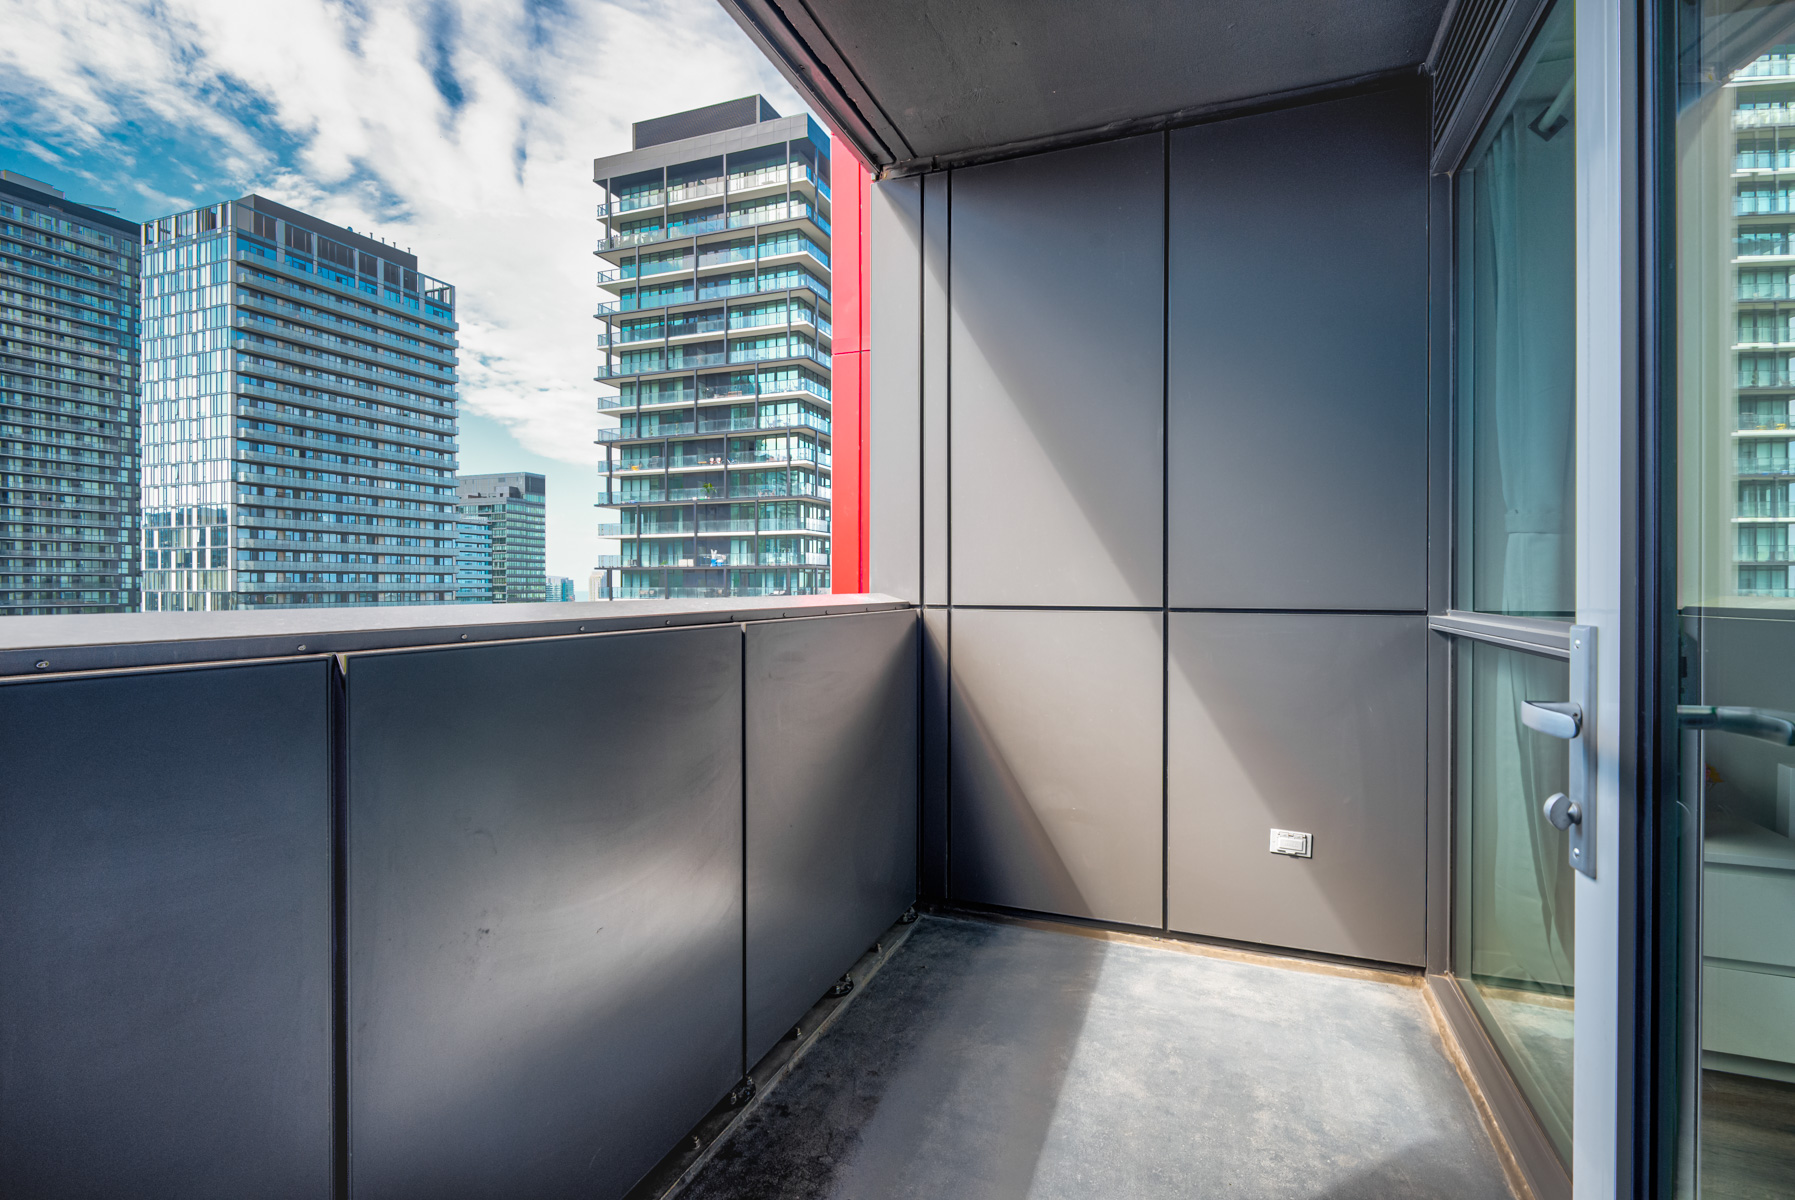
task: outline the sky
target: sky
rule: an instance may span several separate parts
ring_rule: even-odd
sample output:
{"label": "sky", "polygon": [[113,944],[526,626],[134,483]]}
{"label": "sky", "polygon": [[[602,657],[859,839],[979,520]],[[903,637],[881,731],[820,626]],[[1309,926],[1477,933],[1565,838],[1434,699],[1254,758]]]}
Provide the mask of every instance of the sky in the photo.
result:
{"label": "sky", "polygon": [[421,271],[457,286],[462,352],[461,468],[465,473],[534,470],[548,477],[547,568],[584,588],[597,552],[595,409],[597,234],[592,159],[630,149],[630,122],[760,92],[784,115],[804,111],[796,95],[713,0],[0,0],[0,165],[138,221],[253,192],[414,251]]}

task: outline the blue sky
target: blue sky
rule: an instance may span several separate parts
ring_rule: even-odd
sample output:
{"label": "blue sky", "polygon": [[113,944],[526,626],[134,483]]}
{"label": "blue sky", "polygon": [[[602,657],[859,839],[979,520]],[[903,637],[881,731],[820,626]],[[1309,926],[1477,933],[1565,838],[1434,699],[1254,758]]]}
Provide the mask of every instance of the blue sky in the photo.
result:
{"label": "blue sky", "polygon": [[562,0],[0,0],[0,165],[137,220],[253,191],[414,250],[421,270],[457,285],[463,356],[462,468],[471,473],[524,469],[549,478],[549,572],[573,576],[582,589],[596,552],[596,347],[593,158],[629,149],[629,122],[759,91],[782,113],[801,111],[799,101],[714,0],[643,3]]}

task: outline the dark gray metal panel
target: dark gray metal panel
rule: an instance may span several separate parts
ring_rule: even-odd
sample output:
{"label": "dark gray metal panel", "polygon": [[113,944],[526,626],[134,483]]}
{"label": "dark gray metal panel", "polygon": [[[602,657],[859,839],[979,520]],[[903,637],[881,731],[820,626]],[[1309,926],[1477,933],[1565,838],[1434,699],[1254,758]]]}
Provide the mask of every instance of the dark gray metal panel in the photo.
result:
{"label": "dark gray metal panel", "polygon": [[948,553],[951,505],[949,490],[949,326],[950,174],[944,173],[923,177],[922,378],[922,501],[923,603],[942,604],[951,602]]}
{"label": "dark gray metal panel", "polygon": [[951,899],[1156,927],[1162,918],[1162,615],[1157,612],[1048,611],[954,609],[951,725]]}
{"label": "dark gray metal panel", "polygon": [[952,610],[944,608],[922,609],[921,756],[921,813],[919,887],[924,897],[941,898],[947,896],[948,872],[950,635]]}
{"label": "dark gray metal panel", "polygon": [[867,296],[869,327],[869,586],[905,600],[916,601],[921,597],[921,515],[920,467],[922,412],[921,350],[922,200],[920,180],[874,183],[870,193],[870,287]]}
{"label": "dark gray metal panel", "polygon": [[17,1197],[330,1197],[332,1188],[332,776],[329,661],[319,660],[31,682],[0,687],[0,1011],[0,1192]]}
{"label": "dark gray metal panel", "polygon": [[1172,133],[1169,319],[1170,604],[1194,608],[1423,610],[1427,601],[1428,174],[1425,90],[1404,88],[1181,130]]}
{"label": "dark gray metal panel", "polygon": [[[1423,959],[1426,858],[1426,628],[1423,616],[1172,613],[1169,639],[1168,912],[1173,930],[1387,962],[1420,965]],[[1272,827],[1314,834],[1312,860],[1274,855],[1267,850]]]}
{"label": "dark gray metal panel", "polygon": [[747,757],[746,830],[746,1059],[757,1062],[916,899],[918,816],[918,616],[912,611],[761,624],[747,629],[745,712]]}
{"label": "dark gray metal panel", "polygon": [[348,946],[351,1187],[359,1200],[395,1197],[620,1197],[731,1087],[742,1067],[741,628],[715,627],[350,657],[348,662]]}
{"label": "dark gray metal panel", "polygon": [[1150,136],[956,171],[952,177],[951,463],[953,602],[959,604],[1152,606],[1162,603],[1163,138]]}

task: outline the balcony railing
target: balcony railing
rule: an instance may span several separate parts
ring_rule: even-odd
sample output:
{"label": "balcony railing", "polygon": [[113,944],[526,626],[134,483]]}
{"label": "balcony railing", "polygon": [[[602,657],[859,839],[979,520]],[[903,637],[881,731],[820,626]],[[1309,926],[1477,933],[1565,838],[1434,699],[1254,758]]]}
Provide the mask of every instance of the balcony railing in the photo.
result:
{"label": "balcony railing", "polygon": [[[885,597],[732,597],[676,603],[486,604],[22,618],[0,638],[8,836],[0,844],[7,908],[7,1114],[63,1113],[57,1136],[8,1145],[8,1195],[327,1195],[354,1125],[357,1170],[405,1195],[442,1195],[446,1178],[486,1194],[622,1196],[681,1144],[768,1048],[743,1017],[741,979],[764,981],[756,1022],[788,1031],[887,932],[915,899],[917,688],[917,614]],[[592,701],[594,681],[627,681],[629,720]],[[599,1153],[566,1137],[573,1130],[628,1130]],[[173,767],[197,729],[214,741],[207,753]],[[424,1126],[365,1118],[382,1113],[429,1114]],[[456,716],[452,697],[504,697]]]}
{"label": "balcony railing", "polygon": [[1735,129],[1767,128],[1795,124],[1795,107],[1784,105],[1776,105],[1760,108],[1736,110],[1733,115],[1733,124]]}
{"label": "balcony railing", "polygon": [[1741,430],[1787,430],[1795,427],[1792,423],[1795,419],[1787,412],[1781,413],[1740,413],[1737,427]]}
{"label": "balcony railing", "polygon": [[666,202],[670,205],[723,194],[725,189],[724,181],[720,177],[667,188]]}
{"label": "balcony railing", "polygon": [[1778,459],[1772,460],[1759,460],[1741,459],[1736,464],[1736,474],[1740,476],[1763,477],[1788,477],[1795,475],[1795,471],[1789,460]]}

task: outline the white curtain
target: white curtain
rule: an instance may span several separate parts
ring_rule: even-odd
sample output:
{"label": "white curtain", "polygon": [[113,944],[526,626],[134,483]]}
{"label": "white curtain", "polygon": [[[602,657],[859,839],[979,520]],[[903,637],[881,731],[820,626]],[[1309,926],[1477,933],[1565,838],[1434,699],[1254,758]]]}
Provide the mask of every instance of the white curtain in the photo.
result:
{"label": "white curtain", "polygon": [[[1475,311],[1473,396],[1482,448],[1474,463],[1495,477],[1478,481],[1474,530],[1479,606],[1516,614],[1564,616],[1573,609],[1574,287],[1573,134],[1543,139],[1512,114],[1498,131],[1475,172]],[[1497,661],[1474,675],[1474,719],[1481,728],[1474,747],[1473,973],[1527,984],[1568,987],[1572,979],[1572,887],[1563,835],[1544,821],[1540,802],[1566,782],[1566,745],[1524,729],[1519,708],[1524,700],[1563,698],[1563,665],[1518,652],[1483,652]]]}

